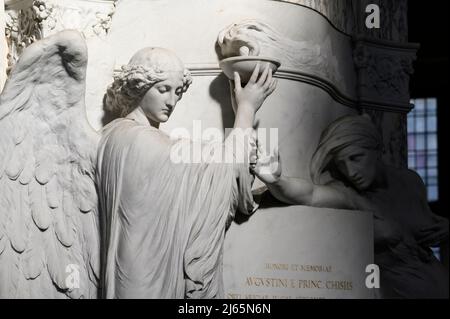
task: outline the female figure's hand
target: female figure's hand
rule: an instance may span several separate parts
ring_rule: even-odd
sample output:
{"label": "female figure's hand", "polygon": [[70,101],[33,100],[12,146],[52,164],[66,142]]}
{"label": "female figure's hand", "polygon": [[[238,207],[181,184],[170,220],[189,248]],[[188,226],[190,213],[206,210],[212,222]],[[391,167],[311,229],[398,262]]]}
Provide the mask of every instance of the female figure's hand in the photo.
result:
{"label": "female figure's hand", "polygon": [[257,150],[256,163],[255,167],[251,167],[256,176],[265,184],[273,184],[277,183],[280,179],[282,174],[282,169],[278,149],[274,149],[274,151],[272,154],[268,154],[258,146]]}
{"label": "female figure's hand", "polygon": [[275,90],[277,82],[272,77],[272,71],[268,64],[258,79],[260,64],[258,63],[255,68],[248,83],[243,88],[241,85],[241,80],[239,75],[236,71],[234,74],[234,96],[236,104],[236,112],[243,109],[256,113],[259,109],[267,97]]}

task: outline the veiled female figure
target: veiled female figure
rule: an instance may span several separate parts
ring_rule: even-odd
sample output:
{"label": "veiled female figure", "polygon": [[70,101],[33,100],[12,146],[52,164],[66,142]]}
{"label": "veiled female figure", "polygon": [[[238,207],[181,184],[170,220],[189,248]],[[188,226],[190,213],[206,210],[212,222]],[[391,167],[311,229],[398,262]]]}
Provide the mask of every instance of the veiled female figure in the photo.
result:
{"label": "veiled female figure", "polygon": [[[172,139],[159,129],[159,124],[167,121],[179,101],[191,82],[189,73],[178,58],[169,50],[158,48],[147,48],[136,53],[108,89],[106,103],[110,110],[120,113],[122,117],[108,124],[104,129],[98,152],[98,181],[103,233],[103,297],[111,298],[213,298],[222,296],[222,247],[227,223],[234,215],[237,208],[247,215],[255,210],[251,192],[252,176],[249,172],[248,161],[231,164],[215,162],[187,163],[175,163],[170,153],[186,147],[192,150],[192,141]],[[238,129],[252,129],[255,114],[265,99],[276,88],[269,69],[265,69],[261,74],[257,66],[250,81],[245,87],[241,87],[239,75],[235,75],[235,94],[236,116],[234,130],[248,138],[248,134]],[[224,143],[210,145],[209,152],[248,159],[249,145],[242,140],[232,149],[228,138]]]}
{"label": "veiled female figure", "polygon": [[370,211],[374,213],[375,261],[381,272],[381,298],[448,298],[448,271],[434,256],[430,247],[438,244],[448,237],[448,221],[432,213],[427,203],[426,190],[420,177],[414,171],[388,166],[381,161],[382,140],[376,128],[367,117],[357,115],[341,117],[329,125],[320,138],[319,144],[312,158],[310,168],[312,182],[308,180],[283,176],[281,170],[281,165],[274,166],[278,155],[260,156],[255,172],[267,185],[272,194],[281,201],[291,204]]}

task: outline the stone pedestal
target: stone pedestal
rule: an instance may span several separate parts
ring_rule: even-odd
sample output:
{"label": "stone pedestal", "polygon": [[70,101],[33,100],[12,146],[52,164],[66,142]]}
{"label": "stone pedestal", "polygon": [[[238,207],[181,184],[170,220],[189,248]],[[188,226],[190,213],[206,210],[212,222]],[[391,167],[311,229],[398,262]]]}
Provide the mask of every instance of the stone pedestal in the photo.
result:
{"label": "stone pedestal", "polygon": [[241,224],[233,223],[226,235],[224,258],[224,273],[225,297],[233,299],[251,299],[258,298],[274,299],[347,298],[374,298],[374,291],[366,288],[366,266],[373,263],[373,236],[372,215],[366,212],[320,209],[302,206],[292,206],[281,208],[269,208],[259,211],[246,222]]}

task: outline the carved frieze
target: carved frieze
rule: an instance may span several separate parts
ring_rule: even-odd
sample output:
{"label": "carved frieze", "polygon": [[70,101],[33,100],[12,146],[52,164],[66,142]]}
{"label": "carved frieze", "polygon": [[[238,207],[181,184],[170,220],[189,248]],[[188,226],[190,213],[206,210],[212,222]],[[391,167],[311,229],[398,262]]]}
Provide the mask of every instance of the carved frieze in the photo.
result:
{"label": "carved frieze", "polygon": [[32,43],[47,36],[66,29],[74,29],[83,33],[86,39],[93,36],[105,36],[111,27],[112,17],[115,11],[115,4],[116,0],[99,0],[95,1],[85,0],[19,0],[5,2],[6,12],[6,26],[5,33],[9,49],[8,58],[8,71],[13,66],[24,49]]}
{"label": "carved frieze", "polygon": [[55,7],[51,1],[36,0],[26,3],[22,2],[22,7],[10,10],[7,9],[5,34],[9,49],[8,58],[8,71],[14,65],[17,59],[24,49],[32,43],[44,37],[43,31],[46,28],[50,30],[54,29],[56,25],[55,14]]}
{"label": "carved frieze", "polygon": [[354,61],[358,76],[358,96],[361,107],[375,108],[379,109],[382,104],[388,105],[386,111],[408,112],[410,109],[409,83],[410,77],[413,72],[413,63],[416,58],[416,53],[419,45],[411,44],[400,46],[391,42],[384,42],[364,39],[362,38],[355,41],[354,52]]}
{"label": "carved frieze", "polygon": [[85,1],[77,0],[68,2],[67,0],[58,2],[57,9],[57,13],[58,23],[56,29],[59,31],[65,29],[75,29],[83,33],[86,38],[94,36],[105,36],[108,32],[111,26],[113,16],[116,8],[115,1]]}

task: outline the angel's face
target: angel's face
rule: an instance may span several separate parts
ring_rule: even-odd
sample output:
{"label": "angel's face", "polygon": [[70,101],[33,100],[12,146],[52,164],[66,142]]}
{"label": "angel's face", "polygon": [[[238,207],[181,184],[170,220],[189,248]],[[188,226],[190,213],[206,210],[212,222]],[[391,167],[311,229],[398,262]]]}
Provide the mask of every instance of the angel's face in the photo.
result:
{"label": "angel's face", "polygon": [[181,99],[183,92],[183,72],[168,72],[168,75],[166,79],[155,84],[148,90],[141,101],[140,105],[145,115],[151,120],[158,123],[163,123],[167,121],[175,108],[177,102]]}

